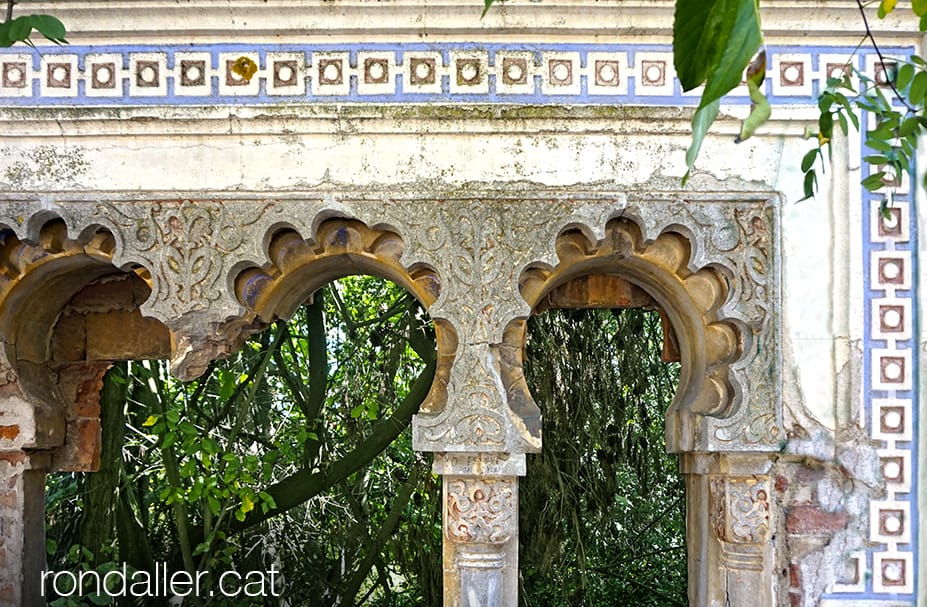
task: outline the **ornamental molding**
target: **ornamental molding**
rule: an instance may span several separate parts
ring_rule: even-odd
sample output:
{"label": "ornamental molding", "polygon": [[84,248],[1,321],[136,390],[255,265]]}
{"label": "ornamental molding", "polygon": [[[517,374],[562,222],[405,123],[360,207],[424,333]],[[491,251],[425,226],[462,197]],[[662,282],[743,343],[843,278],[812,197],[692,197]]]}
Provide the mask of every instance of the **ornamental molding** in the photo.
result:
{"label": "ornamental molding", "polygon": [[[476,190],[441,193],[330,190],[272,195],[233,193],[38,195],[0,196],[0,222],[11,238],[32,243],[34,266],[69,268],[85,259],[95,267],[136,272],[150,284],[152,294],[141,307],[143,314],[159,319],[175,333],[174,369],[186,378],[204,369],[210,359],[232,352],[245,335],[291,310],[318,286],[348,273],[365,272],[389,278],[416,294],[436,322],[442,363],[435,385],[413,424],[416,449],[445,452],[525,453],[540,450],[541,418],[521,375],[521,340],[534,300],[558,280],[587,271],[613,272],[648,290],[668,314],[682,343],[685,382],[667,416],[668,446],[673,451],[774,451],[781,436],[778,223],[777,198],[769,193],[649,193],[559,189],[519,191]],[[32,266],[18,259],[1,295],[4,299],[26,289]],[[50,224],[63,233],[53,238],[43,236]]]}

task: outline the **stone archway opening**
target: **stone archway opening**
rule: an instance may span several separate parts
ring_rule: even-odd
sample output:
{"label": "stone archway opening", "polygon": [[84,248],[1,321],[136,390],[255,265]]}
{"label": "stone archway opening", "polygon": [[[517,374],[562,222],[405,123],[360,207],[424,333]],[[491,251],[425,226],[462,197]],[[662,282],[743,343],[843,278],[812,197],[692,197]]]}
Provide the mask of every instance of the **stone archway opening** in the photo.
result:
{"label": "stone archway opening", "polygon": [[[519,484],[521,592],[527,604],[562,605],[591,604],[686,605],[685,490],[676,455],[666,454],[663,419],[678,386],[678,364],[664,361],[674,355],[671,335],[664,339],[664,324],[657,310],[617,307],[633,303],[629,298],[614,299],[618,293],[630,294],[632,286],[612,276],[590,276],[567,283],[545,298],[545,305],[557,306],[535,314],[528,322],[525,367],[526,382],[544,417],[544,443],[540,452],[527,457],[527,473]],[[639,296],[633,302],[647,305]]]}
{"label": "stone archway opening", "polygon": [[[104,460],[110,496],[116,494],[114,550],[97,568],[125,562],[142,571],[166,562],[170,571],[190,571],[182,552],[193,551],[193,567],[216,577],[229,566],[239,571],[280,571],[280,589],[291,603],[352,605],[398,584],[386,568],[396,544],[388,532],[400,526],[422,552],[419,560],[406,553],[402,573],[406,580],[432,584],[421,591],[433,604],[440,577],[440,540],[426,520],[439,515],[438,489],[411,448],[409,421],[430,388],[435,361],[433,328],[418,300],[393,282],[366,274],[333,278],[310,293],[307,300],[250,337],[226,359],[214,361],[200,379],[183,383],[170,376],[165,360],[131,364],[125,377],[126,440],[116,464]],[[52,528],[58,548],[52,570],[79,570],[80,564],[68,561],[68,548],[81,540]],[[65,533],[77,514],[82,528],[91,513],[77,513],[65,506],[53,513]],[[184,549],[176,506],[183,503],[188,539]],[[151,521],[152,529],[125,529],[134,519]],[[77,490],[74,479],[58,482],[56,490]],[[265,508],[279,516],[258,521],[252,519]],[[215,556],[238,543],[241,549],[227,554],[229,563]],[[211,540],[211,551],[197,551],[197,542]],[[215,591],[215,577],[203,577],[202,583]],[[229,538],[207,536],[209,527]],[[176,495],[165,502],[164,490],[174,491]],[[423,568],[411,575],[408,566]],[[430,554],[430,573],[424,560]]]}

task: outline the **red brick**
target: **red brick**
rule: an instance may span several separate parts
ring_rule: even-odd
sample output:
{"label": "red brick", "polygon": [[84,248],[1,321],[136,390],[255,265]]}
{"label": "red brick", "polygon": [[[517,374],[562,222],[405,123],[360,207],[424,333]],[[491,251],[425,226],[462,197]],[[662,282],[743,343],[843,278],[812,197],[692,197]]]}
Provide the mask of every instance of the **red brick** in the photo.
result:
{"label": "red brick", "polygon": [[803,595],[800,593],[789,593],[790,607],[802,607],[803,603]]}
{"label": "red brick", "polygon": [[57,471],[67,471],[90,472],[96,471],[99,467],[101,426],[99,418],[80,418],[69,422],[68,426],[65,443],[54,455],[52,468]]}
{"label": "red brick", "polygon": [[789,565],[789,576],[790,586],[793,588],[801,588],[800,578],[801,578],[799,565],[794,563]]}
{"label": "red brick", "polygon": [[850,518],[846,512],[827,512],[815,506],[796,506],[789,510],[786,520],[786,528],[789,533],[796,534],[823,534],[832,533],[846,527]]}
{"label": "red brick", "polygon": [[0,451],[0,461],[5,461],[11,464],[15,465],[27,462],[28,460],[26,454],[21,451]]}
{"label": "red brick", "polygon": [[103,377],[110,366],[109,362],[96,362],[72,364],[59,369],[58,380],[59,390],[68,409],[70,418],[85,417],[98,417],[100,413],[99,406],[99,400]]}
{"label": "red brick", "polygon": [[780,492],[785,492],[788,488],[789,482],[788,484],[788,480],[785,476],[779,475],[775,479],[775,489]]}
{"label": "red brick", "polygon": [[20,429],[19,425],[0,425],[0,440],[6,439],[11,441],[18,437],[20,433]]}
{"label": "red brick", "polygon": [[13,584],[5,584],[0,586],[0,604],[9,605],[13,605],[16,597],[15,590]]}

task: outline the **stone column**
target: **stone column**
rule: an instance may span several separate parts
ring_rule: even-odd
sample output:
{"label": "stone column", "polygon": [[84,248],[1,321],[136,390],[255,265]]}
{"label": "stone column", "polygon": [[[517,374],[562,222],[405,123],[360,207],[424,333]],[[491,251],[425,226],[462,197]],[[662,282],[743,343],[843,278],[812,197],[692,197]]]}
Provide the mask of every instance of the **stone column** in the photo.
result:
{"label": "stone column", "polygon": [[773,527],[770,482],[768,474],[770,459],[763,455],[717,454],[690,453],[682,455],[682,466],[687,486],[687,540],[689,555],[689,603],[694,607],[722,604],[731,607],[773,607],[775,598],[775,571],[770,533]]}
{"label": "stone column", "polygon": [[434,471],[443,476],[444,607],[517,607],[518,593],[518,477],[525,475],[525,455],[500,453],[435,453]]}
{"label": "stone column", "polygon": [[46,604],[41,592],[41,573],[45,566],[45,525],[44,490],[46,471],[50,463],[49,454],[40,452],[31,454],[23,451],[0,451],[0,607],[38,607]]}

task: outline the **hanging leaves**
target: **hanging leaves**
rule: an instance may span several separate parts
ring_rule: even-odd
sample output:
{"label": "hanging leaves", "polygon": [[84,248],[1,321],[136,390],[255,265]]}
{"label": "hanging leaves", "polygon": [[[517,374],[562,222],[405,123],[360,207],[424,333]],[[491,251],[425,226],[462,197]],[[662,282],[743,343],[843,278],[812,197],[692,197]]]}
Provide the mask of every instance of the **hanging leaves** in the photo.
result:
{"label": "hanging leaves", "polygon": [[[687,170],[683,183],[688,180],[705,136],[719,113],[721,98],[740,84],[745,70],[762,43],[757,0],[677,0],[674,21],[674,64],[684,91],[691,90],[702,84],[706,85],[692,121],[692,139],[686,155]],[[757,99],[763,95],[756,87]]]}
{"label": "hanging leaves", "polygon": [[9,47],[18,42],[22,42],[31,47],[36,47],[31,39],[33,31],[37,31],[47,39],[57,44],[66,44],[66,29],[62,22],[52,15],[39,14],[22,16],[0,23],[0,47]]}

